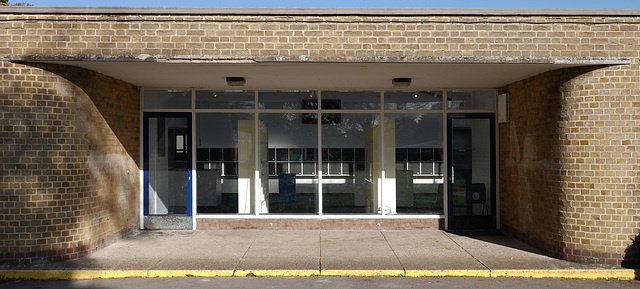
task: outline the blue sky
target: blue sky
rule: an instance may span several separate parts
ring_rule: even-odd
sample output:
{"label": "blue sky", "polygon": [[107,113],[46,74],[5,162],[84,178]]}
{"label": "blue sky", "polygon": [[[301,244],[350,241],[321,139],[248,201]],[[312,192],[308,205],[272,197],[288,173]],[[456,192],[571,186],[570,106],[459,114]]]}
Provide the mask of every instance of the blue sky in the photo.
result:
{"label": "blue sky", "polygon": [[185,1],[175,0],[171,1],[165,0],[118,0],[106,1],[72,0],[10,0],[10,3],[22,2],[32,4],[36,6],[112,6],[165,7],[296,7],[307,8],[312,7],[321,8],[340,7],[363,8],[564,8],[605,9],[640,9],[640,0],[530,0],[526,1],[520,0],[422,0],[385,1],[381,0],[341,0],[319,1],[289,0],[244,0],[228,1],[205,0]]}

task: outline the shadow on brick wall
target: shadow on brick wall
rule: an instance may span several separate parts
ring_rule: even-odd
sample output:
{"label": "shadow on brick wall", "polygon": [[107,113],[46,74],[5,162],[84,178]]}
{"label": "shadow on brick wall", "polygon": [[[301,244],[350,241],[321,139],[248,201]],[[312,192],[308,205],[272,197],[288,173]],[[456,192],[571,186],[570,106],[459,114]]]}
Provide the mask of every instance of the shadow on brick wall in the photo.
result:
{"label": "shadow on brick wall", "polygon": [[628,246],[625,252],[624,258],[621,264],[622,268],[632,269],[636,269],[636,279],[640,279],[640,231],[639,234],[635,236],[632,240],[632,244]]}
{"label": "shadow on brick wall", "polygon": [[134,85],[88,69],[72,66],[60,64],[24,62],[17,61],[17,63],[42,69],[55,74],[71,82],[81,89],[89,98],[93,103],[118,139],[123,147],[135,162],[139,165],[139,134],[140,88]]}
{"label": "shadow on brick wall", "polygon": [[78,258],[115,242],[138,228],[138,210],[139,164],[139,89],[103,75],[79,68],[50,64],[41,64],[82,84],[74,86],[60,78],[26,66],[0,61],[0,73],[12,80],[0,83],[0,122],[8,125],[0,125],[0,192],[0,220],[5,221],[0,227],[0,266],[25,267],[44,262]]}
{"label": "shadow on brick wall", "polygon": [[[509,122],[500,124],[500,149],[499,164],[501,173],[499,177],[501,230],[515,237],[553,257],[581,263],[620,263],[621,255],[604,258],[603,252],[594,252],[583,250],[576,250],[566,241],[577,236],[579,230],[569,230],[567,212],[572,212],[576,209],[569,206],[569,197],[575,197],[582,194],[582,190],[572,188],[571,172],[566,170],[566,164],[576,162],[575,156],[568,153],[572,149],[583,150],[567,140],[572,129],[580,129],[581,124],[576,120],[574,104],[581,102],[575,99],[586,93],[592,93],[589,83],[596,81],[609,70],[597,71],[609,67],[604,65],[565,68],[549,71],[511,84],[499,89],[499,93],[509,93],[509,102],[510,116]],[[579,143],[580,139],[570,139]],[[580,183],[586,187],[591,185]]]}

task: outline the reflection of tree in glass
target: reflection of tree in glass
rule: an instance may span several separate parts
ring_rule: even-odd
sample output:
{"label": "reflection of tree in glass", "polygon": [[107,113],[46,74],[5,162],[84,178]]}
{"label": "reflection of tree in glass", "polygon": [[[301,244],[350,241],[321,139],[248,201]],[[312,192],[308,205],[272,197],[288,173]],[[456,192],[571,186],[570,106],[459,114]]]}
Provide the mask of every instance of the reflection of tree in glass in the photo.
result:
{"label": "reflection of tree in glass", "polygon": [[[285,113],[280,115],[282,120],[272,124],[275,125],[282,126],[287,133],[291,135],[296,135],[296,137],[315,138],[317,134],[315,127],[315,125],[307,126],[309,125],[304,123],[302,117],[305,116],[309,117],[307,114],[295,113]],[[311,114],[311,117],[315,117],[315,114]]]}
{"label": "reflection of tree in glass", "polygon": [[230,108],[249,109],[253,109],[254,107],[254,103],[251,101],[229,101],[228,103],[228,107]]}
{"label": "reflection of tree in glass", "polygon": [[299,118],[300,114],[292,113],[286,113],[282,115],[282,119],[286,121],[285,124],[286,127],[291,127],[293,122],[296,121],[296,126],[298,121],[299,123]]}
{"label": "reflection of tree in glass", "polygon": [[301,109],[301,105],[300,102],[285,102],[283,105],[283,109]]}
{"label": "reflection of tree in glass", "polygon": [[406,103],[401,105],[401,109],[406,110],[432,110],[441,109],[441,102],[437,101],[433,101],[431,102],[424,102],[410,103]]}
{"label": "reflection of tree in glass", "polygon": [[375,102],[373,103],[362,103],[362,107],[359,109],[368,110],[376,110],[380,109],[380,105],[379,102]]}
{"label": "reflection of tree in glass", "polygon": [[361,124],[356,121],[354,121],[350,118],[344,118],[340,123],[336,125],[337,130],[344,136],[342,137],[349,137],[347,136],[353,132],[351,131],[356,131],[363,132],[364,128]]}
{"label": "reflection of tree in glass", "polygon": [[333,125],[336,129],[342,136],[346,138],[351,136],[357,133],[365,132],[366,126],[369,125],[376,126],[379,122],[379,115],[376,115],[370,119],[363,119],[346,116],[343,114],[341,122]]}
{"label": "reflection of tree in glass", "polygon": [[404,115],[403,117],[409,118],[412,122],[416,123],[420,123],[423,117],[423,114],[410,114],[408,115]]}

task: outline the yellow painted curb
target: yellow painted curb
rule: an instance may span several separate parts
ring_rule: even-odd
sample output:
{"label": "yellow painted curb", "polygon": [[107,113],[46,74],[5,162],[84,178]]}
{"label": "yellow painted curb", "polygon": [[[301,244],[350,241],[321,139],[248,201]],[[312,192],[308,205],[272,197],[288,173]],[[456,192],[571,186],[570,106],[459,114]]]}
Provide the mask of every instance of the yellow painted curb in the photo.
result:
{"label": "yellow painted curb", "polygon": [[159,278],[182,277],[233,277],[233,270],[148,270],[148,278]]}
{"label": "yellow painted curb", "polygon": [[491,277],[491,271],[487,270],[407,270],[405,276],[408,277]]}
{"label": "yellow painted curb", "polygon": [[37,280],[58,279],[62,280],[79,279],[88,279],[143,278],[198,277],[219,277],[246,276],[250,274],[260,277],[291,276],[301,277],[324,276],[368,277],[490,277],[551,278],[600,279],[636,279],[636,270],[630,269],[583,269],[533,270],[512,270],[409,270],[405,272],[401,270],[324,270],[320,271],[314,270],[239,270],[235,272],[231,270],[0,270],[0,279],[26,279]]}
{"label": "yellow painted curb", "polygon": [[236,270],[233,276],[240,277],[244,277],[253,275],[259,277],[274,277],[278,276],[299,277],[305,277],[320,276],[320,270]]}
{"label": "yellow painted curb", "polygon": [[557,270],[491,270],[491,277],[512,277],[535,278],[566,278],[589,279],[635,279],[635,270],[631,269],[587,269],[583,270],[577,269],[559,269]]}
{"label": "yellow painted curb", "polygon": [[393,277],[404,276],[404,270],[322,270],[320,273],[321,276],[335,276],[356,277]]}
{"label": "yellow painted curb", "polygon": [[147,277],[147,270],[8,270],[6,271],[0,271],[0,278],[11,279],[29,279],[36,280],[59,279],[63,280],[76,279],[119,278],[126,278]]}

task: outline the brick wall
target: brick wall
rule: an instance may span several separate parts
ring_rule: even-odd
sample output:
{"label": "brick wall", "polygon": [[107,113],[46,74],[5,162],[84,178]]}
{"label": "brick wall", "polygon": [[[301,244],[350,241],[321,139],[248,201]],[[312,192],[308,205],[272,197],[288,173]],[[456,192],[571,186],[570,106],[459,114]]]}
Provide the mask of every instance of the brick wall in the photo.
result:
{"label": "brick wall", "polygon": [[[120,15],[11,14],[0,14],[0,58],[16,60],[41,59],[62,59],[154,61],[168,59],[223,60],[252,60],[266,62],[435,62],[518,63],[578,60],[587,62],[603,58],[628,59],[632,64],[606,68],[598,67],[576,68],[550,72],[501,88],[511,94],[511,123],[500,125],[500,157],[501,221],[511,231],[555,256],[585,262],[618,263],[640,227],[637,154],[640,39],[640,17],[608,16],[495,16],[488,15],[360,16],[339,15],[317,16],[293,15]],[[100,239],[98,231],[112,232],[133,226],[114,226],[104,230],[108,213],[94,213],[98,202],[123,200],[122,215],[134,216],[135,194],[120,194],[118,198],[99,199],[115,193],[101,184],[103,179],[119,180],[110,184],[124,183],[116,192],[136,191],[138,150],[137,88],[106,78],[65,67],[42,66],[72,80],[77,86],[41,70],[3,62],[2,85],[2,142],[0,151],[3,169],[0,173],[3,204],[1,246],[17,252],[42,252],[63,248],[77,248]],[[65,223],[56,224],[66,236],[38,235],[47,230],[37,222],[50,221],[35,212],[75,208],[72,212],[51,212],[51,221],[66,215]],[[123,87],[123,91],[100,92],[106,87]],[[30,132],[43,133],[32,140],[22,136]],[[122,167],[132,168],[129,177],[122,175]],[[92,86],[94,77],[105,85]],[[22,149],[30,154],[17,155]]]}
{"label": "brick wall", "polygon": [[49,64],[45,68],[59,72],[80,83],[76,85],[52,73],[33,67],[1,61],[0,66],[0,176],[0,265],[25,265],[44,260],[75,258],[105,245],[136,228],[137,219],[138,170],[139,92],[138,88],[86,70]]}
{"label": "brick wall", "polygon": [[616,66],[607,68],[589,67],[558,70],[512,84],[501,90],[510,94],[510,123],[500,125],[500,161],[501,221],[504,226],[521,238],[557,257],[585,263],[602,263],[619,265],[640,226],[640,198],[638,168],[639,121],[640,105],[638,65]]}
{"label": "brick wall", "polygon": [[469,57],[516,57],[544,58],[549,57],[638,57],[640,33],[640,17],[542,16],[366,16],[325,16],[211,15],[57,15],[0,14],[0,55],[98,55],[98,60],[122,56],[156,55],[168,57],[190,56],[198,59],[215,58],[244,58],[262,61],[395,61],[408,62],[450,57],[462,61],[470,61]]}

